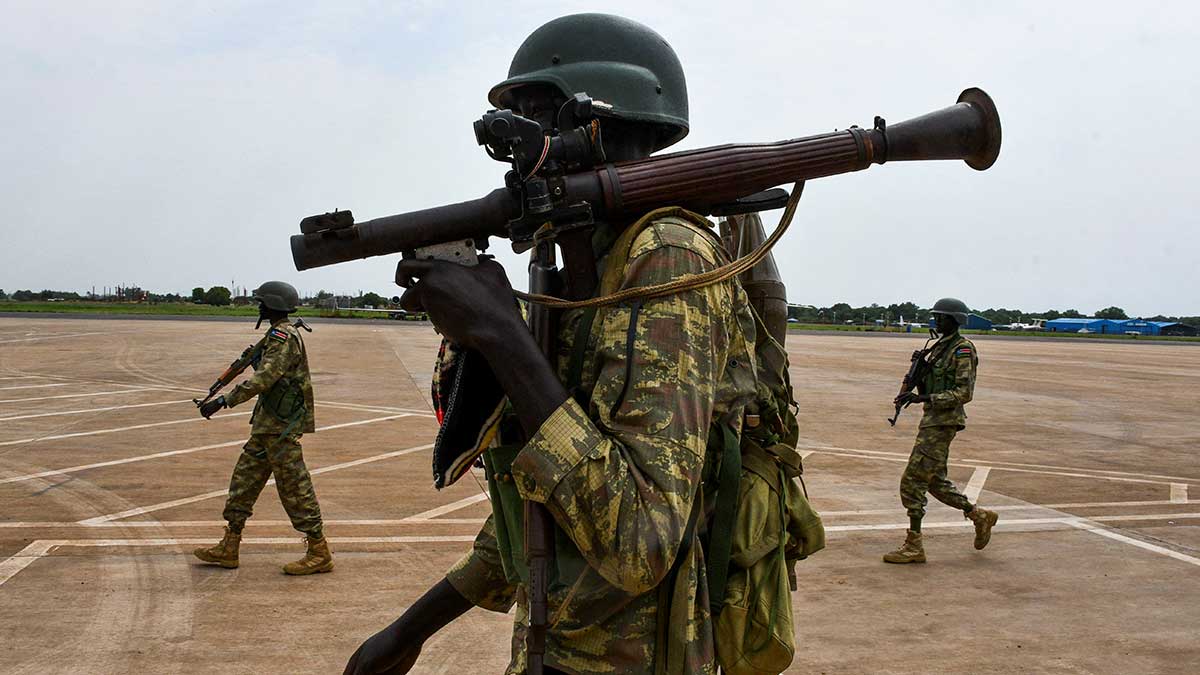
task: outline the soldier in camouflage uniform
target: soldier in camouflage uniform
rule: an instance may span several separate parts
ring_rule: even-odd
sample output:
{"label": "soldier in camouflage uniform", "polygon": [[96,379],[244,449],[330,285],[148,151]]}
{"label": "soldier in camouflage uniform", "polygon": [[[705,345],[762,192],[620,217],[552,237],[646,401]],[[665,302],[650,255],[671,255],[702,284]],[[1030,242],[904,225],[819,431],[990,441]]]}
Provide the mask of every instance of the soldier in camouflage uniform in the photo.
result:
{"label": "soldier in camouflage uniform", "polygon": [[945,298],[936,302],[932,311],[939,336],[928,357],[931,367],[925,380],[917,386],[920,393],[906,393],[897,399],[896,403],[923,402],[923,415],[914,447],[900,483],[901,500],[908,513],[910,524],[905,543],[882,558],[888,563],[922,563],[926,561],[920,529],[927,502],[927,492],[946,504],[962,511],[975,525],[975,548],[981,550],[986,546],[998,517],[996,513],[971,504],[947,477],[949,447],[957,432],[965,429],[966,417],[964,407],[973,397],[978,357],[974,344],[959,333],[959,326],[966,323],[969,309],[961,300]]}
{"label": "soldier in camouflage uniform", "polygon": [[279,496],[294,528],[306,536],[307,552],[303,558],[284,566],[283,571],[290,576],[332,571],[332,556],[324,536],[320,510],[309,473],[303,459],[300,441],[302,434],[315,431],[313,394],[305,347],[298,328],[288,323],[288,314],[295,311],[300,297],[290,284],[272,280],[255,289],[252,297],[260,302],[260,319],[270,322],[260,359],[251,378],[237,385],[228,396],[217,397],[201,407],[201,413],[206,419],[222,407],[233,407],[258,396],[251,420],[251,434],[235,466],[223,515],[228,524],[222,541],[212,547],[195,549],[194,555],[203,561],[231,569],[238,566],[238,550],[244,523],[252,515],[253,506],[269,478],[274,475]]}
{"label": "soldier in camouflage uniform", "polygon": [[[483,354],[509,398],[524,439],[506,438],[485,456],[493,509],[470,553],[393,624],[366,641],[352,657],[346,673],[408,672],[430,635],[474,605],[502,613],[516,605],[509,675],[526,672],[525,638],[529,611],[520,533],[522,499],[545,504],[556,523],[556,562],[549,589],[545,666],[546,673],[717,673],[703,553],[690,519],[703,510],[700,488],[713,424],[727,424],[739,434],[744,408],[755,392],[754,320],[745,294],[735,279],[663,297],[598,309],[593,319],[582,309],[560,314],[557,359],[547,362],[516,309],[502,268],[491,261],[472,269],[447,263],[404,261],[397,276],[421,279],[403,297],[407,307],[422,306],[446,338]],[[491,102],[552,126],[553,115],[571,93],[583,90],[613,106],[613,118],[601,117],[605,154],[611,162],[640,158],[681,138],[686,131],[686,92],[679,60],[664,40],[645,26],[617,17],[593,14],[562,17],[535,31],[518,50],[507,81],[492,89]],[[706,220],[680,209],[660,209],[628,227],[605,226],[594,239],[601,275],[619,288],[649,286],[712,270],[729,260]],[[579,339],[586,341],[579,385],[567,392],[568,364]],[[675,108],[656,110],[630,102],[631,91],[648,85],[650,96]],[[625,80],[650,71],[651,82]],[[612,59],[630,60],[615,69]]]}

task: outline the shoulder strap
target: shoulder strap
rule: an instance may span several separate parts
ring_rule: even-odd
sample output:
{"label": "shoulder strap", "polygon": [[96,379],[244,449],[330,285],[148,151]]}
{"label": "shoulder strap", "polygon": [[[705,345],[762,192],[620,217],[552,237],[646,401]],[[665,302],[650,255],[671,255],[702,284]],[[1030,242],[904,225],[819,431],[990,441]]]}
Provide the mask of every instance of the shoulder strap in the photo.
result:
{"label": "shoulder strap", "polygon": [[703,216],[678,207],[665,207],[650,212],[625,229],[611,248],[600,283],[598,295],[609,295],[619,290],[635,239],[647,228],[657,221],[670,220],[703,232],[712,237],[711,224]]}

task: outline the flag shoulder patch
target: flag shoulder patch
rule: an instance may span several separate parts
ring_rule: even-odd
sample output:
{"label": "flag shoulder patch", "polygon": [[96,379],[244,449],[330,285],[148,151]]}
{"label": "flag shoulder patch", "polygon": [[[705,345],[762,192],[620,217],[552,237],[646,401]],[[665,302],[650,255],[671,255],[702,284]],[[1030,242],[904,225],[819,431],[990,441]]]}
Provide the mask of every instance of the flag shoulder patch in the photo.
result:
{"label": "flag shoulder patch", "polygon": [[287,342],[289,336],[287,332],[278,328],[271,328],[268,332],[268,337],[272,340],[280,342]]}
{"label": "flag shoulder patch", "polygon": [[967,345],[964,345],[957,348],[954,353],[955,357],[969,357],[972,355],[972,351],[971,347]]}

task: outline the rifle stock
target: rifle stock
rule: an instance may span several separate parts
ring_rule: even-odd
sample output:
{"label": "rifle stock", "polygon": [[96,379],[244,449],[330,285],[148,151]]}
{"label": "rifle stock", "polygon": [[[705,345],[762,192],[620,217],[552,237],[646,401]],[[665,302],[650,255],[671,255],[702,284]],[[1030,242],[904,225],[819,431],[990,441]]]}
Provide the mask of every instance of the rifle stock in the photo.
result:
{"label": "rifle stock", "polygon": [[[978,171],[989,168],[998,156],[1001,140],[999,117],[993,102],[983,90],[972,88],[963,92],[955,105],[889,127],[878,117],[874,129],[848,129],[775,143],[722,145],[625,162],[565,175],[561,187],[571,203],[588,203],[596,217],[613,222],[663,206],[680,206],[704,214],[737,199],[777,185],[861,170],[888,161],[962,159]],[[500,188],[478,199],[312,232],[291,236],[291,246],[296,269],[301,270],[465,239],[483,241],[490,236],[507,236],[506,224],[522,213],[521,199],[508,188]]]}

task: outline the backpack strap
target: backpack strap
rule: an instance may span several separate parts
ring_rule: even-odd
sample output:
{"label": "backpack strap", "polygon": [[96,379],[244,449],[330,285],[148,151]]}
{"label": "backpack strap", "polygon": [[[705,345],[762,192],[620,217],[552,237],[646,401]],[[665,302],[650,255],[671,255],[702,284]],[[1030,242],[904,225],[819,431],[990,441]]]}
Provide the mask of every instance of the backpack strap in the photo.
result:
{"label": "backpack strap", "polygon": [[586,409],[587,401],[582,400],[585,393],[582,389],[582,373],[588,349],[589,338],[591,334],[598,308],[592,307],[583,310],[576,327],[570,360],[568,364],[567,378],[564,384],[571,396],[582,406]]}

